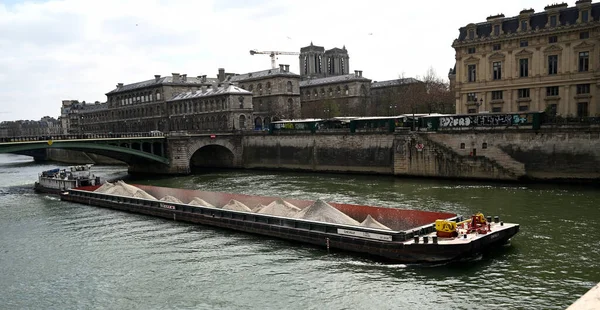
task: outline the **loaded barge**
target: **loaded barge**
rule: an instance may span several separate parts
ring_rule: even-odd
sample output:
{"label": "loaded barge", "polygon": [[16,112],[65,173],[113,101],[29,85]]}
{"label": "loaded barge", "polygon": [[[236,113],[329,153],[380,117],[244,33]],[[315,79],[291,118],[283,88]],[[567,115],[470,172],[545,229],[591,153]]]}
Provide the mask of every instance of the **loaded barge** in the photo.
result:
{"label": "loaded barge", "polygon": [[[504,223],[497,217],[492,218],[477,214],[465,220],[460,216],[450,213],[400,209],[359,205],[331,203],[325,205],[335,208],[334,212],[341,212],[356,221],[357,225],[349,225],[289,216],[281,216],[244,209],[240,211],[226,207],[237,204],[248,206],[265,206],[282,200],[276,197],[270,197],[179,189],[144,185],[126,186],[142,191],[144,195],[135,194],[131,196],[99,192],[97,185],[65,190],[61,195],[61,200],[165,218],[175,220],[226,228],[312,244],[330,249],[338,249],[366,254],[385,261],[403,263],[436,263],[447,262],[475,256],[488,249],[506,244],[519,230],[519,224]],[[284,203],[297,207],[301,214],[308,215],[317,203],[313,201],[286,199]],[[154,197],[166,197],[160,200]]]}
{"label": "loaded barge", "polygon": [[38,192],[54,194],[58,194],[68,189],[86,186],[100,185],[100,178],[94,175],[91,170],[92,164],[72,166],[64,168],[57,168],[44,171],[38,175],[38,180],[34,185],[34,189]]}

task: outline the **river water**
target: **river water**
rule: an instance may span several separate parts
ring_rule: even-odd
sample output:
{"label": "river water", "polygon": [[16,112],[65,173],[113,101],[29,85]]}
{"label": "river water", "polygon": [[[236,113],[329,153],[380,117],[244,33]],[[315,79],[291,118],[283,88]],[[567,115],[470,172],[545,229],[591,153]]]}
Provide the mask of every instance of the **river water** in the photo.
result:
{"label": "river water", "polygon": [[[0,155],[0,304],[3,309],[286,309],[474,309],[565,309],[600,280],[600,193],[599,188],[550,185],[511,185],[369,176],[248,171],[222,171],[182,177],[128,180],[140,184],[307,199],[324,198],[330,201],[451,212],[467,215],[480,211],[487,215],[500,215],[503,221],[521,223],[521,231],[509,245],[472,261],[435,266],[384,264],[354,255],[248,234],[64,202],[53,196],[33,193],[32,186],[40,171],[58,167],[54,164],[35,164],[31,158],[17,155]],[[95,166],[96,173],[105,178],[127,178],[125,168],[117,166]]]}

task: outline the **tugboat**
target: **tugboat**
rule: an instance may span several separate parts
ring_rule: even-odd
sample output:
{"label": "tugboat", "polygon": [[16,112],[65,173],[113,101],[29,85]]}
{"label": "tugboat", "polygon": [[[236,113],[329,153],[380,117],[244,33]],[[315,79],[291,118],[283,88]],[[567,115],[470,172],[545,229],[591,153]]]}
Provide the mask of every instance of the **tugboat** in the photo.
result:
{"label": "tugboat", "polygon": [[85,186],[90,186],[101,185],[100,177],[96,177],[91,171],[92,164],[72,166],[64,168],[57,168],[45,171],[39,174],[38,181],[35,182],[34,189],[38,192],[54,194],[58,194],[69,189]]}

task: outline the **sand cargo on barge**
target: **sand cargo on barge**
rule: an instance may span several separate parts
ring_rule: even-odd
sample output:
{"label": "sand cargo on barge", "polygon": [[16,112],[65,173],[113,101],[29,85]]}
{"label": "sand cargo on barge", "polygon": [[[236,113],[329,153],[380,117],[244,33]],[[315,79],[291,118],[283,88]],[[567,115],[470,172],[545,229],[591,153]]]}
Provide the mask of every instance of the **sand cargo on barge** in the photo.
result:
{"label": "sand cargo on barge", "polygon": [[[219,227],[307,243],[323,247],[367,254],[386,261],[406,263],[440,263],[474,256],[488,249],[507,243],[519,230],[519,224],[502,223],[496,216],[493,220],[480,214],[465,220],[454,213],[436,212],[323,202],[280,198],[160,187],[154,186],[121,184],[128,192],[111,190],[105,191],[97,186],[90,186],[67,190],[60,195],[62,200],[182,221]],[[273,205],[280,205],[280,209],[273,209]]]}

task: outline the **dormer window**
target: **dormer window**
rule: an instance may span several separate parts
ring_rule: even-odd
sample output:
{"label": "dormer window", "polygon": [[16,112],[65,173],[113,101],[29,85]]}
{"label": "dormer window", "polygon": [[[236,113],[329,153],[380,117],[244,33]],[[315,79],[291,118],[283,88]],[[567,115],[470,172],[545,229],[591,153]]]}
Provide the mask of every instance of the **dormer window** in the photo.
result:
{"label": "dormer window", "polygon": [[468,31],[469,35],[469,39],[472,40],[474,39],[475,35],[475,30],[473,29],[471,29]]}
{"label": "dormer window", "polygon": [[494,30],[494,36],[499,36],[500,34],[500,25],[494,25],[493,30],[494,28],[493,32]]}
{"label": "dormer window", "polygon": [[585,23],[589,21],[589,11],[587,10],[583,10],[585,11],[581,11],[581,22]]}
{"label": "dormer window", "polygon": [[550,16],[550,27],[555,27],[557,26],[557,22],[558,18],[557,15],[554,15]]}
{"label": "dormer window", "polygon": [[522,20],[521,23],[521,31],[527,31],[527,29],[528,25],[527,20]]}

